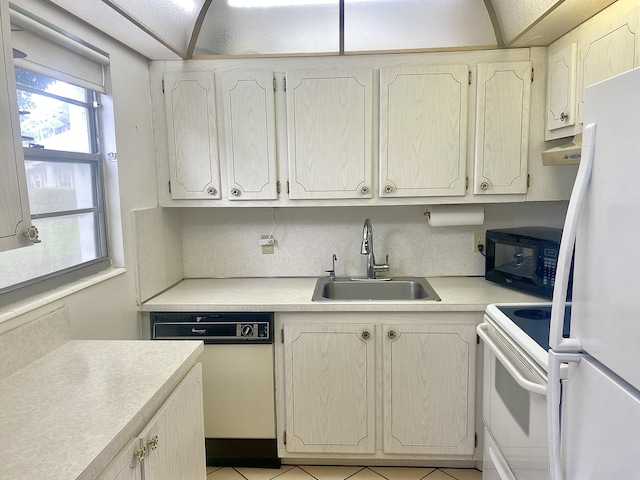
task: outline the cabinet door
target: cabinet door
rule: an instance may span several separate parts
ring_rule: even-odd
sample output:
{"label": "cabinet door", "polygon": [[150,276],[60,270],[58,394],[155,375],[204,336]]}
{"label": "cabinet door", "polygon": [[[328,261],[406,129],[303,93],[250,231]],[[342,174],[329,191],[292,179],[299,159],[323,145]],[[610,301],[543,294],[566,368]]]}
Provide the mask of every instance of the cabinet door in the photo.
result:
{"label": "cabinet door", "polygon": [[286,76],[287,124],[288,138],[290,199],[371,198],[372,170],[372,69],[349,70],[316,72],[296,71],[288,72]]}
{"label": "cabinet door", "polygon": [[229,199],[235,200],[277,199],[276,147],[275,124],[275,110],[273,80],[273,72],[228,72],[220,75],[224,112],[223,133],[225,158],[227,169]]}
{"label": "cabinet door", "polygon": [[547,130],[552,130],[576,124],[575,105],[575,101],[577,64],[577,44],[574,42],[548,58],[547,97]]}
{"label": "cabinet door", "polygon": [[375,449],[375,417],[374,396],[375,390],[373,324],[352,324],[348,325],[285,325],[284,330],[285,393],[286,424],[286,447],[289,452],[345,453],[373,453]]}
{"label": "cabinet door", "polygon": [[468,455],[473,453],[475,446],[474,426],[475,374],[475,334],[474,325],[384,325],[383,352],[383,389],[384,407],[383,420],[384,452],[395,454],[441,454]]}
{"label": "cabinet door", "polygon": [[137,455],[141,450],[141,438],[133,438],[121,451],[117,456],[98,477],[97,480],[142,480],[142,468]]}
{"label": "cabinet door", "polygon": [[636,50],[638,21],[638,9],[629,18],[615,19],[600,24],[600,28],[581,41],[579,47],[578,74],[578,121],[582,124],[584,113],[584,98],[585,88],[593,84],[632,69],[638,64],[636,58],[638,54]]}
{"label": "cabinet door", "polygon": [[468,94],[468,65],[452,65],[446,66],[381,68],[380,76],[380,196],[417,196],[464,195],[466,186],[465,166],[466,162]]}
{"label": "cabinet door", "polygon": [[209,72],[170,72],[165,74],[164,83],[169,153],[171,192],[172,199],[219,199],[221,195],[215,114],[215,95],[213,74]]}
{"label": "cabinet door", "polygon": [[18,110],[10,34],[8,2],[0,2],[0,180],[0,251],[32,244],[27,239],[24,234],[31,225],[24,160],[21,143],[21,137],[18,116]]}
{"label": "cabinet door", "polygon": [[146,447],[145,468],[145,480],[173,480],[181,478],[205,480],[206,476],[202,383],[202,371],[201,364],[197,364],[183,380],[140,435]]}
{"label": "cabinet door", "polygon": [[527,187],[527,164],[531,79],[532,75],[530,62],[510,62],[498,63],[477,64],[477,75],[476,136],[474,179],[474,194],[525,194]]}

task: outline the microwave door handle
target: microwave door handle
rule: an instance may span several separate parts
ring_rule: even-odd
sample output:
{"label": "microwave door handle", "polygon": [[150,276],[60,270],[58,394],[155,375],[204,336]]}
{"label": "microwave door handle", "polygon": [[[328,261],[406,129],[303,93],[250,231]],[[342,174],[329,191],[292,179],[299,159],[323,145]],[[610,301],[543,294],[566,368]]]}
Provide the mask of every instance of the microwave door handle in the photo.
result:
{"label": "microwave door handle", "polygon": [[584,126],[582,154],[575,183],[571,195],[565,220],[559,252],[553,295],[549,341],[551,348],[558,351],[576,352],[581,350],[582,346],[579,339],[563,337],[564,314],[572,259],[580,213],[584,204],[585,195],[591,177],[595,147],[596,124],[592,123]]}
{"label": "microwave door handle", "polygon": [[486,331],[489,325],[487,323],[483,323],[477,326],[476,331],[477,333],[508,372],[520,387],[530,392],[544,396],[547,394],[547,386],[533,382],[525,378],[516,368],[502,352],[499,348],[488,335]]}

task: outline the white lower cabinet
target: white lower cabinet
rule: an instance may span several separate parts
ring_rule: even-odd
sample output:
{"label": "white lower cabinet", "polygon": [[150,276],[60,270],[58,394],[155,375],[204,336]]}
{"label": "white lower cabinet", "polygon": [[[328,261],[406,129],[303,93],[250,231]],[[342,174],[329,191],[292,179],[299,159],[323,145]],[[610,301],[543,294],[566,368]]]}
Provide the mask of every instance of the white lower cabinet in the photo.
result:
{"label": "white lower cabinet", "polygon": [[284,368],[287,435],[287,450],[294,452],[358,453],[374,453],[375,412],[372,407],[374,403],[374,324],[331,325],[320,324],[315,325],[288,325],[284,327],[285,363]]}
{"label": "white lower cabinet", "polygon": [[396,454],[439,454],[472,455],[475,447],[474,425],[475,355],[475,325],[407,324],[403,325],[383,325],[383,342],[382,354],[384,410],[383,421],[384,452]]}
{"label": "white lower cabinet", "polygon": [[470,313],[452,314],[409,315],[408,320],[397,314],[387,321],[387,315],[337,314],[279,314],[276,327],[282,329],[282,343],[276,346],[276,374],[278,378],[279,457],[388,459],[451,458],[472,458],[475,446],[475,315]]}
{"label": "white lower cabinet", "polygon": [[117,456],[100,475],[97,480],[143,480],[143,470],[142,465],[139,460],[139,455],[143,452],[142,448],[142,440],[138,436],[129,441],[127,445],[123,448]]}
{"label": "white lower cabinet", "polygon": [[202,366],[198,363],[190,371],[138,436],[130,441],[98,478],[98,480],[145,480],[206,479],[206,459],[205,452],[202,385]]}

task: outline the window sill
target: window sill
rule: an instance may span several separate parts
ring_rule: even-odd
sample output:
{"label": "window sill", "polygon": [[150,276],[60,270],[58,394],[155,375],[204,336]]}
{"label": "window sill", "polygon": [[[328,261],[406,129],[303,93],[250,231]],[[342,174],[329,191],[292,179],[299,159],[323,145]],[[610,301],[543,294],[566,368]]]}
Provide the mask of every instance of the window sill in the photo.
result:
{"label": "window sill", "polygon": [[43,294],[33,296],[26,300],[9,305],[0,309],[0,324],[62,299],[68,296],[122,274],[126,273],[126,268],[111,268],[74,282],[65,285],[57,289],[51,290]]}

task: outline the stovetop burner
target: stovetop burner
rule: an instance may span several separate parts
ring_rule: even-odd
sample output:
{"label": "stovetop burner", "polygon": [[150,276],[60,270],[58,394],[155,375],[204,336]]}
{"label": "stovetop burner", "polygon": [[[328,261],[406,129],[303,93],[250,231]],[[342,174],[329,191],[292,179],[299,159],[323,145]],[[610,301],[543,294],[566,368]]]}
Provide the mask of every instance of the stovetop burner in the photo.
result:
{"label": "stovetop burner", "polygon": [[[550,349],[549,342],[549,337],[551,310],[551,305],[543,305],[539,306],[528,306],[524,309],[523,306],[498,306],[498,309],[502,312],[524,332],[546,351]],[[571,314],[571,305],[566,305],[565,310],[563,332],[564,337],[569,337]]]}

